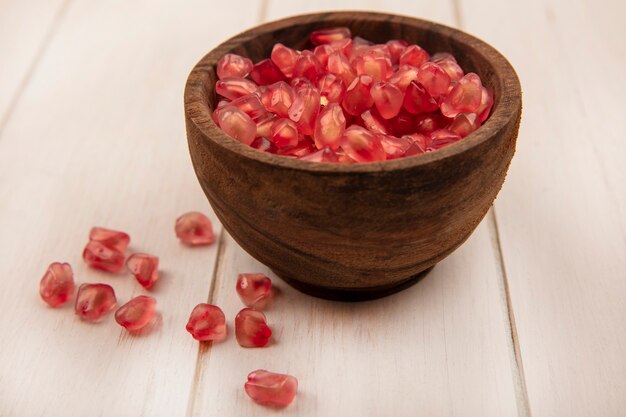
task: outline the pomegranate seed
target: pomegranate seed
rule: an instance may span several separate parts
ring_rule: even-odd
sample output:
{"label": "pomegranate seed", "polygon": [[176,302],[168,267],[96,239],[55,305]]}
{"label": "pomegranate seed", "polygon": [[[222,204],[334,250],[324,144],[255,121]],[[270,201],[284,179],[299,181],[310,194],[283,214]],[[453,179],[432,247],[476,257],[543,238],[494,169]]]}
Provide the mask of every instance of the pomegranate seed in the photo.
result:
{"label": "pomegranate seed", "polygon": [[405,136],[400,138],[388,135],[378,135],[379,139],[388,159],[395,159],[404,156],[406,152],[413,143],[414,142]]}
{"label": "pomegranate seed", "polygon": [[368,75],[377,81],[386,80],[393,75],[393,67],[390,58],[385,55],[381,55],[374,50],[370,50],[355,58],[354,66],[356,70],[357,75]]}
{"label": "pomegranate seed", "polygon": [[427,61],[430,59],[429,55],[427,52],[417,45],[409,45],[405,50],[399,57],[399,65],[410,65],[416,68],[418,68]]}
{"label": "pomegranate seed", "polygon": [[217,62],[217,74],[219,79],[232,77],[245,78],[249,74],[253,67],[253,63],[250,59],[234,54],[226,54]]}
{"label": "pomegranate seed", "polygon": [[361,118],[363,122],[363,127],[366,127],[370,132],[386,135],[390,134],[392,129],[390,123],[381,117],[379,113],[374,109],[370,110],[367,110],[361,114]]}
{"label": "pomegranate seed", "polygon": [[292,147],[281,148],[277,150],[277,154],[288,156],[296,157],[300,158],[311,153],[315,151],[315,145],[311,140],[301,137],[297,145]]}
{"label": "pomegranate seed", "polygon": [[327,66],[328,72],[337,75],[343,81],[346,86],[350,85],[356,77],[356,73],[350,64],[346,56],[341,52],[337,51],[329,55],[328,60]]}
{"label": "pomegranate seed", "polygon": [[40,296],[46,303],[52,307],[57,307],[64,304],[73,298],[74,288],[73,272],[71,266],[67,263],[55,262],[49,265],[40,282]]}
{"label": "pomegranate seed", "polygon": [[414,156],[416,155],[423,154],[424,150],[415,142],[413,142],[407,150],[404,155],[404,157]]}
{"label": "pomegranate seed", "polygon": [[326,145],[332,149],[337,149],[339,146],[339,141],[346,127],[346,120],[342,109],[339,104],[331,103],[323,108],[316,120],[313,138],[318,149],[323,149]]}
{"label": "pomegranate seed", "polygon": [[416,114],[434,111],[438,109],[438,105],[434,98],[430,95],[422,85],[415,81],[412,81],[406,91],[404,97],[403,106],[409,113]]}
{"label": "pomegranate seed", "polygon": [[256,370],[249,374],[244,387],[247,394],[254,401],[262,405],[273,407],[286,407],[294,400],[297,390],[298,382],[295,377],[288,375],[274,373],[264,370]]}
{"label": "pomegranate seed", "polygon": [[434,62],[437,64],[444,70],[451,80],[455,81],[459,81],[464,75],[464,73],[460,66],[456,62],[453,57],[453,59],[444,59]]}
{"label": "pomegranate seed", "polygon": [[338,27],[336,28],[332,28],[324,29],[313,31],[310,35],[310,40],[313,45],[327,44],[345,39],[351,38],[351,33],[349,28],[345,27]]}
{"label": "pomegranate seed", "polygon": [[271,279],[264,274],[260,273],[245,273],[243,274],[239,274],[236,286],[236,290],[241,300],[246,306],[259,310],[266,308],[272,297],[272,284]]}
{"label": "pomegranate seed", "polygon": [[218,107],[213,113],[216,114],[217,124],[221,123],[219,113],[230,106],[233,106],[245,113],[253,120],[255,121],[265,116],[267,112],[263,104],[257,95],[251,94],[239,98]]}
{"label": "pomegranate seed", "polygon": [[243,308],[237,315],[235,319],[235,328],[236,338],[240,346],[249,348],[258,347],[265,347],[269,342],[272,332],[266,322],[266,317],[262,312],[254,310],[250,308]]}
{"label": "pomegranate seed", "polygon": [[81,319],[89,321],[97,321],[102,317],[114,309],[117,303],[114,291],[112,287],[106,284],[83,284],[79,287],[75,303],[75,312]]}
{"label": "pomegranate seed", "polygon": [[321,99],[326,98],[326,104],[331,103],[341,103],[341,102],[345,96],[346,87],[343,81],[336,75],[331,73],[327,73],[318,78],[317,82],[317,86],[320,92]]}
{"label": "pomegranate seed", "polygon": [[271,153],[275,153],[277,149],[275,145],[265,137],[257,137],[253,142],[251,145],[252,147],[261,151]]}
{"label": "pomegranate seed", "polygon": [[395,85],[389,82],[379,81],[372,86],[370,92],[377,110],[384,119],[390,119],[398,115],[402,107],[403,101],[403,92]]}
{"label": "pomegranate seed", "polygon": [[[256,137],[263,137],[268,138],[271,134],[271,128],[274,122],[280,118],[274,114],[268,113],[256,122]],[[255,145],[256,139],[251,144],[252,147],[256,147]]]}
{"label": "pomegranate seed", "polygon": [[450,83],[450,78],[446,72],[437,64],[432,62],[425,62],[419,69],[417,80],[428,92],[431,96],[436,97],[447,93]]}
{"label": "pomegranate seed", "polygon": [[270,59],[264,59],[256,64],[253,68],[250,73],[250,77],[259,85],[266,85],[275,83],[286,79],[284,74],[274,62]]}
{"label": "pomegranate seed", "polygon": [[461,136],[456,133],[446,129],[441,129],[434,132],[430,135],[430,142],[427,150],[436,150],[448,145],[456,142],[461,140]]}
{"label": "pomegranate seed", "polygon": [[93,241],[97,241],[108,247],[116,250],[120,252],[124,252],[128,246],[130,242],[130,237],[127,233],[120,231],[113,230],[100,227],[93,227],[90,232],[89,236],[89,240]]}
{"label": "pomegranate seed", "polygon": [[339,162],[339,157],[335,151],[328,147],[325,147],[320,150],[301,157],[300,159],[313,162]]}
{"label": "pomegranate seed", "polygon": [[360,115],[366,110],[372,107],[373,101],[370,91],[373,83],[372,77],[365,75],[360,75],[351,83],[347,89],[342,105],[346,112],[352,115]]}
{"label": "pomegranate seed", "polygon": [[115,316],[116,322],[129,331],[136,331],[142,329],[151,322],[154,316],[156,307],[156,301],[153,297],[141,295],[134,298],[122,306],[116,311]]}
{"label": "pomegranate seed", "polygon": [[381,161],[386,159],[386,155],[379,138],[363,127],[353,125],[348,128],[341,137],[340,144],[346,155],[357,162],[364,162]]}
{"label": "pomegranate seed", "polygon": [[350,57],[352,48],[353,43],[352,39],[348,38],[349,39],[344,39],[332,42],[328,45],[335,51],[340,52],[346,57]]}
{"label": "pomegranate seed", "polygon": [[393,135],[399,137],[407,134],[412,132],[413,128],[414,120],[412,115],[403,110],[396,117],[390,120]]}
{"label": "pomegranate seed", "polygon": [[303,77],[296,77],[291,80],[290,84],[294,91],[297,91],[303,88],[313,88],[314,84],[308,79]]}
{"label": "pomegranate seed", "polygon": [[314,82],[323,72],[323,68],[321,64],[313,53],[305,50],[300,55],[295,64],[293,72],[293,77],[302,77]]}
{"label": "pomegranate seed", "polygon": [[312,135],[314,130],[314,125],[320,109],[320,95],[318,89],[311,87],[304,87],[296,91],[295,98],[288,111],[289,118],[296,123],[297,126],[301,133],[305,135]]}
{"label": "pomegranate seed", "polygon": [[454,119],[447,129],[457,134],[462,138],[465,137],[477,129],[480,125],[476,113],[459,113]]}
{"label": "pomegranate seed", "polygon": [[215,89],[216,93],[230,100],[234,100],[241,97],[251,94],[257,91],[258,87],[254,82],[243,78],[229,77],[217,81]]}
{"label": "pomegranate seed", "polygon": [[294,91],[292,87],[284,81],[282,81],[269,85],[261,95],[261,99],[267,111],[274,113],[282,117],[287,117],[289,108],[293,102],[294,98]]}
{"label": "pomegranate seed", "polygon": [[126,266],[131,273],[142,286],[147,289],[150,289],[159,278],[158,268],[159,258],[155,256],[143,253],[134,253],[126,260]]}
{"label": "pomegranate seed", "polygon": [[403,40],[395,39],[396,40],[391,40],[386,43],[386,45],[389,51],[391,61],[393,65],[398,65],[400,57],[405,51],[409,45],[409,43]]}
{"label": "pomegranate seed", "polygon": [[185,329],[191,334],[193,338],[199,341],[220,341],[225,339],[227,331],[225,320],[225,316],[222,310],[218,306],[204,303],[200,303],[193,309]]}
{"label": "pomegranate seed", "polygon": [[402,137],[409,140],[413,143],[406,152],[405,155],[406,156],[424,153],[427,151],[430,141],[427,136],[417,133],[412,134],[404,136]]}
{"label": "pomegranate seed", "polygon": [[106,246],[101,241],[90,240],[83,251],[83,258],[87,265],[93,268],[109,272],[118,273],[124,266],[125,255],[121,252],[113,248]]}
{"label": "pomegranate seed", "polygon": [[234,106],[228,105],[218,110],[217,118],[218,120],[218,124],[225,133],[232,138],[248,145],[252,143],[256,135],[257,126],[253,120],[245,113]]}
{"label": "pomegranate seed", "polygon": [[493,92],[489,88],[482,87],[481,95],[481,99],[479,107],[475,110],[478,116],[479,123],[483,123],[488,117],[494,102]]}
{"label": "pomegranate seed", "polygon": [[318,45],[314,50],[313,53],[323,68],[327,67],[328,60],[328,56],[336,50],[329,44]]}
{"label": "pomegranate seed", "polygon": [[434,54],[433,54],[431,58],[431,61],[438,63],[439,63],[445,60],[449,60],[455,63],[457,62],[455,57],[451,54],[446,52],[438,52]]}
{"label": "pomegranate seed", "polygon": [[479,76],[473,73],[469,73],[462,77],[443,101],[440,108],[443,115],[447,117],[452,118],[458,114],[464,112],[475,112],[481,104],[482,86]]}
{"label": "pomegranate seed", "polygon": [[292,120],[285,118],[281,118],[274,123],[271,128],[270,140],[279,148],[290,146],[294,146],[298,144],[299,138],[298,129],[296,125]]}
{"label": "pomegranate seed", "polygon": [[214,236],[211,222],[208,217],[201,213],[197,212],[189,212],[182,215],[176,220],[175,227],[176,236],[180,239],[182,243],[192,246],[209,245],[214,242]]}
{"label": "pomegranate seed", "polygon": [[392,84],[396,86],[404,93],[412,81],[417,80],[418,69],[409,65],[402,65],[397,71],[388,81]]}
{"label": "pomegranate seed", "polygon": [[286,77],[292,78],[295,65],[298,58],[298,53],[294,50],[285,46],[285,45],[278,43],[274,45],[272,50],[271,57],[272,62],[277,66]]}
{"label": "pomegranate seed", "polygon": [[446,124],[443,117],[440,113],[423,113],[415,117],[415,122],[414,126],[417,133],[420,133],[428,135],[429,134],[436,130],[443,128]]}

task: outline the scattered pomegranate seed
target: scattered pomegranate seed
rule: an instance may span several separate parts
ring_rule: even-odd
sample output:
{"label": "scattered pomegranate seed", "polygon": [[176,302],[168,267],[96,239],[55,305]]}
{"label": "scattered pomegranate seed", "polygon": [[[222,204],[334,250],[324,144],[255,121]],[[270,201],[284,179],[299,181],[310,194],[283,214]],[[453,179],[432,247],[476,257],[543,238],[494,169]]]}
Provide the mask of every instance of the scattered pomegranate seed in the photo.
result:
{"label": "scattered pomegranate seed", "polygon": [[269,342],[272,332],[267,324],[265,315],[261,312],[250,308],[243,308],[237,315],[235,319],[235,328],[236,338],[240,346],[249,348],[258,347],[265,347]]}
{"label": "scattered pomegranate seed", "polygon": [[131,273],[142,286],[147,289],[150,289],[159,278],[158,270],[159,258],[155,256],[143,253],[135,253],[128,258],[126,262],[127,267]]}
{"label": "scattered pomegranate seed", "polygon": [[122,270],[125,259],[125,255],[114,248],[106,246],[101,241],[90,240],[83,251],[83,258],[87,265],[93,268],[103,270],[103,271],[116,273]]}
{"label": "scattered pomegranate seed", "polygon": [[272,297],[272,284],[271,279],[264,274],[260,273],[245,273],[243,274],[239,274],[236,286],[236,290],[241,300],[246,306],[259,310],[266,308]]}
{"label": "scattered pomegranate seed", "polygon": [[224,339],[227,333],[224,313],[219,307],[210,304],[202,303],[196,306],[193,310],[185,329],[191,334],[193,338],[199,341],[220,341]]}
{"label": "scattered pomegranate seed", "polygon": [[100,227],[93,227],[90,231],[89,240],[99,242],[108,247],[116,250],[120,252],[124,252],[128,246],[130,242],[130,237],[127,233],[120,231],[113,230]]}
{"label": "scattered pomegranate seed", "polygon": [[115,314],[115,318],[116,322],[129,331],[136,331],[141,329],[150,323],[154,317],[156,306],[156,301],[153,297],[141,295],[132,299],[117,310]]}
{"label": "scattered pomegranate seed", "polygon": [[201,213],[197,212],[188,212],[179,217],[176,221],[175,230],[177,237],[184,243],[191,246],[206,245],[212,244],[214,241],[214,236],[211,222],[208,217]]}
{"label": "scattered pomegranate seed", "polygon": [[297,379],[293,376],[275,373],[264,370],[257,370],[250,373],[247,378],[244,388],[249,397],[256,402],[262,405],[274,407],[285,407],[291,403],[295,397],[297,391],[298,383]]}
{"label": "scattered pomegranate seed", "polygon": [[254,64],[250,59],[234,54],[226,54],[217,62],[217,74],[219,79],[234,77],[242,78],[247,76],[252,69]]}
{"label": "scattered pomegranate seed", "polygon": [[52,307],[57,307],[64,304],[73,298],[74,288],[73,272],[71,266],[67,263],[55,262],[49,265],[40,282],[40,296],[46,303]]}
{"label": "scattered pomegranate seed", "polygon": [[117,303],[114,291],[112,287],[106,284],[83,284],[79,287],[75,303],[75,312],[81,319],[89,321],[97,321],[102,317],[114,309]]}
{"label": "scattered pomegranate seed", "polygon": [[[494,103],[493,91],[483,85],[477,74],[465,73],[451,53],[439,52],[432,55],[418,45],[399,39],[377,44],[358,36],[352,38],[349,27],[318,29],[310,34],[311,49],[296,50],[279,43],[274,45],[270,57],[254,64],[249,59],[233,54],[226,54],[217,64],[219,79],[214,90],[225,99],[218,101],[211,118],[228,135],[261,151],[308,161],[346,163],[378,161],[431,152],[454,142],[475,130],[488,118]],[[407,138],[416,136],[425,140],[426,145],[413,142],[407,147]],[[358,127],[372,134],[367,136]]]}

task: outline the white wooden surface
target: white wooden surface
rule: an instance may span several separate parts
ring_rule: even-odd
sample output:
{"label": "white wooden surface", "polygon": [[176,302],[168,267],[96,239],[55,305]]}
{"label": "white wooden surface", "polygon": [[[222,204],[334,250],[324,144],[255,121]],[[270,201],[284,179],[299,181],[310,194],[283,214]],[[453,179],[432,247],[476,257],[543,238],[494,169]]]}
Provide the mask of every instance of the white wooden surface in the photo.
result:
{"label": "white wooden surface", "polygon": [[[139,416],[261,416],[275,414],[306,416],[622,416],[626,407],[626,191],[626,132],[621,120],[625,87],[624,4],[617,1],[530,2],[462,0],[435,1],[370,0],[182,2],[61,0],[44,2],[0,0],[0,186],[0,306],[0,416]],[[495,209],[465,244],[416,286],[386,299],[360,304],[332,303],[304,296],[276,279],[281,292],[267,316],[276,336],[268,349],[244,350],[234,342],[232,320],[241,305],[233,290],[237,272],[269,271],[242,251],[214,220],[220,244],[196,250],[183,249],[172,235],[173,219],[187,209],[210,211],[193,174],[184,139],[182,91],[188,70],[204,52],[234,33],[265,20],[318,9],[377,9],[424,17],[466,29],[498,47],[518,69],[524,91],[524,114],[516,158]],[[160,255],[164,275],[156,290],[162,325],[142,337],[129,337],[111,319],[94,326],[75,320],[70,307],[49,310],[37,297],[38,280],[49,262],[59,260],[73,264],[78,282],[106,281],[115,286],[120,303],[143,290],[127,276],[111,277],[86,268],[79,257],[89,229],[94,224],[123,229],[132,234],[132,248]],[[300,378],[300,392],[294,404],[278,412],[254,405],[241,390],[248,372],[259,368],[288,372]],[[200,348],[183,329],[192,306],[208,300],[222,306],[231,323],[227,342]]]}

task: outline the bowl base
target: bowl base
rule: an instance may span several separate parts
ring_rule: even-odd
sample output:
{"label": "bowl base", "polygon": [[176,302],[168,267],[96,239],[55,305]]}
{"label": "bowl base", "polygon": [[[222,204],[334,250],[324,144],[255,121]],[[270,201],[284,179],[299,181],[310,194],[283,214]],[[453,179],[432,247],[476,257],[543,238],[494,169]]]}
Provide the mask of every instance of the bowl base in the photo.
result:
{"label": "bowl base", "polygon": [[355,302],[372,300],[388,296],[405,289],[415,284],[428,274],[434,267],[434,265],[427,269],[403,281],[384,286],[361,288],[341,288],[323,287],[305,283],[286,276],[274,271],[277,276],[294,288],[305,294],[319,298],[336,301]]}

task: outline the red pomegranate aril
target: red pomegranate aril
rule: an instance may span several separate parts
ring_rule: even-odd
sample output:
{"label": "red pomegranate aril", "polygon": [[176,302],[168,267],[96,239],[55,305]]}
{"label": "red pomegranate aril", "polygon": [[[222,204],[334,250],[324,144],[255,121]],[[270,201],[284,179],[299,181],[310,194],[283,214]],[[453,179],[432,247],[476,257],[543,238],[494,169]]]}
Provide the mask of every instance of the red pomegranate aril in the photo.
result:
{"label": "red pomegranate aril", "polygon": [[324,44],[315,47],[313,53],[323,68],[327,67],[328,60],[328,56],[336,50],[329,44]]}
{"label": "red pomegranate aril", "polygon": [[257,84],[262,86],[272,84],[286,79],[285,75],[282,72],[271,59],[264,59],[256,64],[250,72],[250,76]]}
{"label": "red pomegranate aril", "polygon": [[363,123],[363,127],[367,128],[371,132],[386,135],[390,134],[392,130],[390,123],[388,121],[381,117],[379,113],[374,109],[370,109],[362,113],[360,117]]}
{"label": "red pomegranate aril", "polygon": [[481,104],[482,84],[479,77],[474,73],[469,73],[462,77],[452,89],[440,105],[441,113],[445,116],[451,118],[462,112],[475,112]]}
{"label": "red pomegranate aril", "polygon": [[272,332],[267,324],[265,315],[261,312],[250,308],[243,308],[237,315],[235,319],[235,327],[236,339],[240,346],[249,348],[260,347],[265,347],[269,342]]}
{"label": "red pomegranate aril", "polygon": [[275,64],[286,77],[291,78],[293,77],[293,72],[296,62],[298,58],[298,52],[279,43],[274,45],[272,50],[271,57],[272,62]]}
{"label": "red pomegranate aril", "polygon": [[312,135],[314,130],[314,125],[320,109],[320,93],[315,87],[304,87],[296,90],[295,98],[288,111],[289,118],[295,122],[300,132],[305,135]]}
{"label": "red pomegranate aril", "polygon": [[430,135],[430,141],[428,145],[428,150],[437,150],[443,147],[459,141],[462,138],[456,133],[446,129],[441,129],[434,132]]}
{"label": "red pomegranate aril", "polygon": [[352,68],[348,59],[342,52],[337,51],[329,55],[328,60],[327,66],[328,72],[336,75],[341,78],[346,86],[352,85],[351,84],[356,77],[356,71]]}
{"label": "red pomegranate aril", "polygon": [[292,120],[285,118],[281,118],[274,122],[271,128],[270,140],[279,148],[298,145],[299,135],[297,126]]}
{"label": "red pomegranate aril", "polygon": [[413,133],[414,134],[407,135],[402,137],[411,141],[412,143],[411,147],[407,150],[405,155],[411,155],[420,154],[426,152],[430,143],[430,139],[425,135],[417,133]]}
{"label": "red pomegranate aril", "polygon": [[352,48],[353,42],[351,38],[347,38],[349,39],[343,39],[336,41],[332,42],[328,44],[334,51],[341,52],[346,58],[350,56]]}
{"label": "red pomegranate aril", "polygon": [[279,148],[276,153],[280,155],[301,158],[308,155],[316,150],[314,143],[310,140],[302,137],[301,136],[297,145],[292,147]]}
{"label": "red pomegranate aril", "polygon": [[374,134],[368,130],[362,127],[353,125],[348,128],[341,137],[340,144],[346,155],[357,162],[365,162],[382,161],[386,159],[386,155],[379,138]]}
{"label": "red pomegranate aril", "polygon": [[115,318],[116,322],[127,330],[132,332],[140,330],[150,323],[154,317],[156,308],[156,301],[153,297],[143,295],[135,297],[118,309],[115,314]]}
{"label": "red pomegranate aril", "polygon": [[406,152],[410,147],[414,143],[405,136],[400,138],[388,135],[378,135],[382,146],[386,154],[388,160],[392,159],[396,159],[404,156]]}
{"label": "red pomegranate aril", "polygon": [[416,116],[414,120],[414,130],[418,133],[427,135],[431,133],[436,130],[440,129],[444,127],[446,123],[443,116],[437,112],[431,113],[424,113]]}
{"label": "red pomegranate aril", "polygon": [[393,67],[390,58],[385,55],[380,55],[376,50],[370,50],[355,58],[354,65],[357,75],[368,75],[379,82],[380,80],[384,81],[393,75]]}
{"label": "red pomegranate aril", "polygon": [[271,128],[274,122],[280,118],[273,113],[267,113],[266,116],[260,119],[256,123],[256,139],[252,142],[250,146],[260,149],[259,147],[255,145],[259,137],[263,137],[268,138],[271,134]]}
{"label": "red pomegranate aril", "polygon": [[396,86],[404,93],[412,81],[417,80],[418,69],[409,65],[401,65],[394,75],[387,81]]}
{"label": "red pomegranate aril", "polygon": [[87,265],[93,268],[108,272],[116,273],[122,270],[125,259],[125,255],[114,248],[106,246],[101,241],[90,240],[83,251],[83,258]]}
{"label": "red pomegranate aril", "polygon": [[335,103],[331,103],[322,109],[316,121],[313,137],[315,144],[319,150],[327,146],[333,149],[337,149],[339,146],[339,141],[345,129],[346,124],[346,120],[341,106]]}
{"label": "red pomegranate aril", "polygon": [[182,215],[176,220],[175,227],[176,236],[180,239],[181,242],[187,245],[192,246],[211,245],[214,241],[214,236],[211,222],[208,217],[201,213],[197,212],[189,212]]}
{"label": "red pomegranate aril", "polygon": [[272,297],[272,284],[271,279],[264,274],[260,273],[244,273],[238,275],[236,290],[241,300],[246,306],[259,310],[266,308]]}
{"label": "red pomegranate aril", "polygon": [[479,123],[483,123],[489,116],[492,107],[494,103],[493,92],[489,89],[483,86],[481,93],[481,99],[479,107],[475,111],[478,115],[478,119]]}
{"label": "red pomegranate aril", "polygon": [[403,40],[399,39],[395,39],[387,42],[386,45],[389,52],[390,58],[393,65],[398,65],[400,57],[405,51],[409,45],[409,43]]}
{"label": "red pomegranate aril", "polygon": [[217,81],[215,89],[216,93],[230,100],[234,100],[241,97],[254,93],[259,87],[252,81],[243,78],[233,77],[228,77]]}
{"label": "red pomegranate aril", "polygon": [[351,38],[351,33],[349,28],[345,27],[338,27],[336,28],[332,28],[322,29],[314,31],[310,34],[310,40],[313,45],[327,44],[345,39]]}
{"label": "red pomegranate aril", "polygon": [[264,370],[257,370],[250,373],[247,378],[244,388],[248,396],[257,403],[265,406],[276,407],[287,407],[293,400],[297,392],[298,382],[295,377],[288,375],[274,373]]}
{"label": "red pomegranate aril", "polygon": [[97,321],[114,309],[117,303],[114,291],[112,287],[106,284],[83,284],[79,287],[75,303],[75,312],[81,319],[92,322]]}
{"label": "red pomegranate aril", "polygon": [[450,77],[451,81],[457,81],[461,79],[464,75],[464,73],[460,66],[456,62],[455,60],[447,59],[443,59],[436,62],[446,73]]}
{"label": "red pomegranate aril", "polygon": [[131,273],[142,286],[147,289],[150,289],[159,278],[158,268],[159,262],[159,258],[155,256],[143,253],[134,253],[126,260],[126,266]]}
{"label": "red pomegranate aril", "polygon": [[427,61],[430,59],[429,54],[423,49],[417,45],[409,45],[399,57],[399,65],[410,65],[416,68],[418,68]]}
{"label": "red pomegranate aril", "polygon": [[217,62],[217,74],[219,79],[232,77],[245,78],[251,71],[254,65],[251,59],[234,54],[226,54]]}
{"label": "red pomegranate aril", "polygon": [[355,116],[361,114],[366,110],[372,107],[373,101],[370,91],[373,84],[373,78],[367,75],[360,75],[350,84],[346,91],[346,93],[342,103],[342,106],[347,113]]}
{"label": "red pomegranate aril", "polygon": [[231,105],[227,105],[217,110],[217,116],[218,124],[225,133],[232,138],[248,145],[252,143],[256,135],[256,131],[257,127],[254,121],[246,113]]}
{"label": "red pomegranate aril", "polygon": [[399,137],[413,132],[414,116],[403,110],[394,118],[390,120],[392,131],[394,136]]}
{"label": "red pomegranate aril", "polygon": [[130,242],[130,237],[127,233],[120,231],[99,227],[93,227],[90,231],[89,240],[93,241],[97,241],[101,243],[105,246],[109,247],[116,250],[120,252],[124,252],[128,246]]}
{"label": "red pomegranate aril", "polygon": [[345,96],[346,86],[342,80],[336,75],[331,73],[327,73],[318,78],[317,82],[317,86],[320,92],[321,98],[326,98],[326,104],[331,103],[341,103],[341,102]]}
{"label": "red pomegranate aril", "polygon": [[426,62],[419,68],[417,80],[428,92],[431,96],[436,97],[447,93],[450,83],[450,78],[446,72],[437,64],[432,62]]}
{"label": "red pomegranate aril", "polygon": [[339,157],[336,151],[328,147],[325,147],[317,151],[301,157],[300,159],[304,161],[319,162],[339,162]]}
{"label": "red pomegranate aril", "polygon": [[310,51],[305,50],[301,53],[296,62],[294,67],[293,74],[294,77],[302,77],[314,82],[323,72],[323,67],[314,54]]}
{"label": "red pomegranate aril", "polygon": [[290,82],[291,87],[294,89],[294,93],[299,90],[303,88],[312,88],[316,86],[308,79],[304,77],[295,77],[297,78],[293,78]]}
{"label": "red pomegranate aril", "polygon": [[253,142],[251,145],[252,147],[261,151],[271,153],[275,153],[277,149],[275,145],[269,140],[265,137],[257,137]]}
{"label": "red pomegranate aril", "polygon": [[199,341],[220,341],[225,339],[227,331],[224,312],[219,307],[210,304],[200,303],[193,309],[185,329],[191,334],[193,338]]}
{"label": "red pomegranate aril", "polygon": [[447,129],[457,134],[462,138],[466,137],[468,135],[474,131],[479,128],[479,122],[476,113],[459,113],[454,119]]}
{"label": "red pomegranate aril", "polygon": [[226,108],[230,105],[235,107],[245,113],[254,121],[258,120],[267,114],[267,110],[259,98],[256,94],[252,94],[243,96],[230,102],[215,110],[218,114],[217,113],[218,124],[220,119],[219,114],[220,111]]}
{"label": "red pomegranate aril", "polygon": [[426,90],[422,85],[415,81],[412,81],[407,89],[405,93],[403,104],[404,109],[413,114],[417,114],[429,112],[437,110],[439,106],[435,100]]}
{"label": "red pomegranate aril", "polygon": [[382,81],[378,81],[372,86],[370,92],[375,106],[382,118],[386,119],[390,119],[398,115],[402,107],[404,96],[402,91],[398,87],[391,83]]}
{"label": "red pomegranate aril", "polygon": [[43,300],[52,307],[59,307],[72,299],[74,294],[74,285],[73,272],[71,266],[67,263],[54,262],[49,265],[40,282],[40,295]]}

